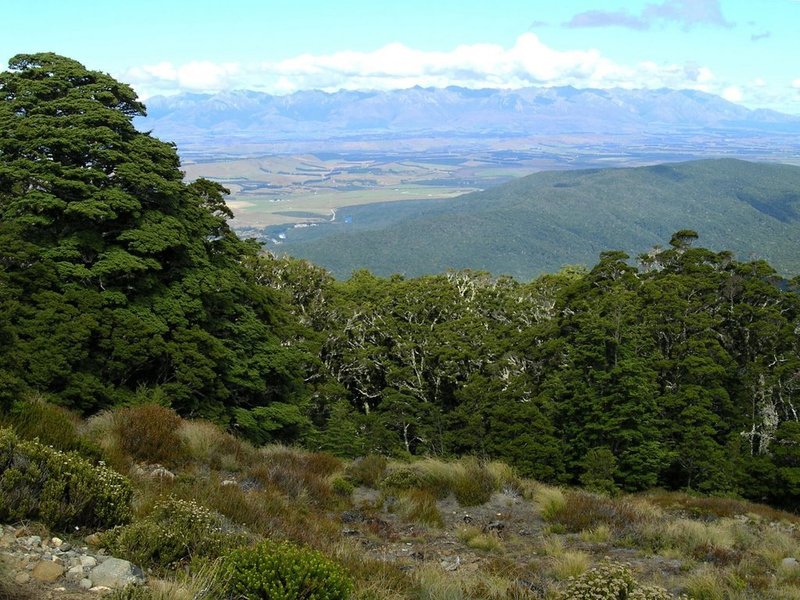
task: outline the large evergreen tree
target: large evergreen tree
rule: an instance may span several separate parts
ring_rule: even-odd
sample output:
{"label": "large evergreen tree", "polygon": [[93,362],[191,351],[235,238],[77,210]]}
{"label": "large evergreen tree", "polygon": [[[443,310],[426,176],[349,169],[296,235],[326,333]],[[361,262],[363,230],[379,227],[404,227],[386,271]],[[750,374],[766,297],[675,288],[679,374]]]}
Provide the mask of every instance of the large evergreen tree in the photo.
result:
{"label": "large evergreen tree", "polygon": [[250,264],[257,260],[257,248],[238,239],[225,222],[232,215],[222,199],[227,190],[206,179],[185,185],[174,146],[134,129],[132,118],[146,113],[132,89],[105,74],[88,70],[73,60],[49,53],[15,56],[0,79],[0,312],[3,316],[0,378],[17,386],[49,394],[57,402],[90,412],[112,403],[157,396],[186,414],[237,415],[252,428],[261,423],[273,438],[299,429],[298,411],[274,406],[296,400],[297,366],[304,362],[294,349],[283,347],[276,334],[282,311],[277,295],[268,287],[256,285]]}

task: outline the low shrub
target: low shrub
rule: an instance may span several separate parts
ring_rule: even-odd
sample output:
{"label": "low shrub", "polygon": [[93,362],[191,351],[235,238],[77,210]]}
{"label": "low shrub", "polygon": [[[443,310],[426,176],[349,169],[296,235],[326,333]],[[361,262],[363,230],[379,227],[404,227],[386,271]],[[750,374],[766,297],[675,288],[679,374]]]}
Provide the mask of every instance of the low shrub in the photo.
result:
{"label": "low shrub", "polygon": [[426,485],[425,480],[421,473],[410,467],[406,467],[393,470],[387,473],[380,481],[380,488],[385,491],[395,493],[412,489],[423,489]]}
{"label": "low shrub", "polygon": [[182,420],[173,410],[159,405],[147,404],[120,409],[114,419],[114,433],[118,437],[120,449],[136,460],[152,463],[177,464],[185,458],[184,442],[179,433]]}
{"label": "low shrub", "polygon": [[183,420],[178,433],[183,442],[186,453],[193,460],[209,466],[214,469],[229,471],[241,471],[243,467],[252,463],[257,457],[257,452],[255,448],[245,441],[237,438],[211,422],[202,420]]}
{"label": "low shrub", "polygon": [[349,597],[353,584],[342,568],[319,552],[284,542],[266,541],[254,547],[235,550],[225,560],[221,574],[227,579],[230,592],[237,598],[249,600],[344,600]]}
{"label": "low shrub", "polygon": [[331,487],[334,493],[344,498],[349,498],[355,490],[354,486],[349,480],[339,477],[337,477],[331,481]]}
{"label": "low shrub", "polygon": [[571,582],[561,596],[561,600],[672,600],[673,596],[662,588],[655,586],[643,586],[637,582],[628,568],[615,562],[591,569]]}
{"label": "low shrub", "polygon": [[171,498],[158,502],[148,516],[127,526],[113,529],[102,534],[102,541],[114,554],[142,566],[164,569],[188,562],[196,558],[217,558],[227,551],[246,542],[247,538],[244,534],[234,532],[222,516],[192,501]]}
{"label": "low shrub", "polygon": [[35,441],[22,441],[9,429],[0,429],[0,522],[36,519],[53,529],[62,530],[85,526],[105,528],[129,522],[131,514],[132,487],[127,479],[101,464],[96,466],[76,453],[59,451]]}
{"label": "low shrub", "polygon": [[20,438],[28,440],[37,440],[45,445],[50,446],[62,451],[76,451],[86,457],[94,459],[101,459],[100,449],[82,438],[79,434],[77,429],[78,417],[66,409],[40,399],[32,399],[15,402],[7,414],[0,415],[0,426],[11,427]]}

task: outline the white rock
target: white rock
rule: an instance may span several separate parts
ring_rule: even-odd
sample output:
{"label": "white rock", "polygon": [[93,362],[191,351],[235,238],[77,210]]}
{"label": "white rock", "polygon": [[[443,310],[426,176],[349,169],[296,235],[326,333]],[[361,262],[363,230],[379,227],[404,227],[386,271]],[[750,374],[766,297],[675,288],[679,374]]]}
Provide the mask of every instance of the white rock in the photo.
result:
{"label": "white rock", "polygon": [[145,583],[144,575],[140,568],[137,567],[128,561],[116,558],[109,558],[103,562],[92,570],[90,574],[91,580],[98,586],[103,586],[113,588],[122,588],[130,584],[139,585]]}
{"label": "white rock", "polygon": [[84,578],[80,581],[79,585],[82,589],[86,590],[90,590],[93,586],[93,582],[89,579],[88,578]]}
{"label": "white rock", "polygon": [[85,555],[80,557],[80,562],[82,567],[93,567],[97,566],[97,559],[92,556]]}
{"label": "white rock", "polygon": [[51,542],[52,546],[59,548],[63,545],[63,540],[57,537],[52,537]]}

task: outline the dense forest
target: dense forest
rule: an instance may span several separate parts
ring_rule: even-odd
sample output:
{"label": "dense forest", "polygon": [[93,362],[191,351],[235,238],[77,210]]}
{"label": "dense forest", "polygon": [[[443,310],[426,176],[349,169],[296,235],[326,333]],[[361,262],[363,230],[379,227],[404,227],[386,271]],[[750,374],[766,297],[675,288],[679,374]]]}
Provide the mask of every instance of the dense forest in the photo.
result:
{"label": "dense forest", "polygon": [[700,246],[695,231],[677,231],[665,246],[635,258],[618,251],[605,251],[591,269],[572,267],[526,282],[467,270],[417,278],[380,278],[361,270],[342,282],[307,261],[269,255],[231,231],[224,187],[207,179],[185,184],[175,147],[133,128],[132,119],[146,111],[129,86],[53,54],[17,55],[0,78],[0,408],[7,412],[21,399],[36,395],[87,415],[118,404],[163,403],[184,415],[208,417],[258,443],[295,443],[344,455],[473,455],[507,460],[525,475],[552,482],[579,483],[611,492],[661,487],[746,496],[789,506],[800,498],[800,277],[788,281],[763,261],[741,262],[728,252],[713,252]]}

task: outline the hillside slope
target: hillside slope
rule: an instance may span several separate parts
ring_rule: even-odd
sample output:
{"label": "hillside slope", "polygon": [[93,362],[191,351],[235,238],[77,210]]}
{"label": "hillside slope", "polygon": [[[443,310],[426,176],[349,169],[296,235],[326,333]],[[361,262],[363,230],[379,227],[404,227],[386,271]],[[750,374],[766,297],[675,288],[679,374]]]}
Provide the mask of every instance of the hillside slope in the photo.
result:
{"label": "hillside slope", "polygon": [[[290,236],[283,248],[288,254],[312,260],[342,277],[362,266],[382,275],[398,272],[412,276],[465,268],[510,274],[524,279],[574,263],[592,264],[601,251],[611,248],[624,250],[634,256],[669,238],[670,232],[685,228],[697,230],[705,247],[731,250],[741,259],[764,258],[785,274],[800,273],[800,254],[796,249],[800,234],[800,167],[754,163],[725,158],[627,169],[540,172],[492,189],[441,202],[388,227],[369,231],[349,230],[342,226],[326,238],[306,241],[301,235]],[[358,209],[347,209],[357,221]]]}

